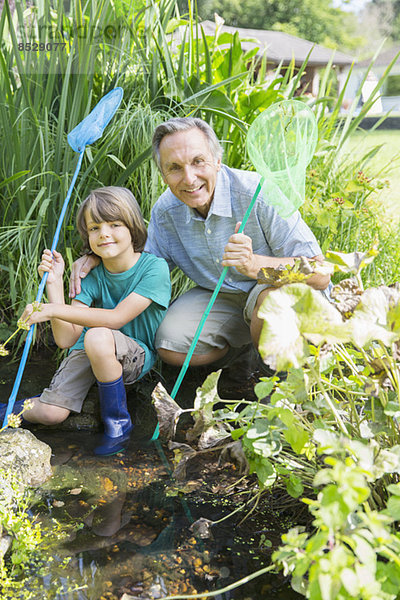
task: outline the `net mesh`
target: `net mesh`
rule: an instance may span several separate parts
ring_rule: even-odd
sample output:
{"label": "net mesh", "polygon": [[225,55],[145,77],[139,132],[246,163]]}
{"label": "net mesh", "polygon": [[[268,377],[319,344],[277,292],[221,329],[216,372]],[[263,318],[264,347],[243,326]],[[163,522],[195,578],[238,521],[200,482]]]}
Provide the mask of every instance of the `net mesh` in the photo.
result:
{"label": "net mesh", "polygon": [[287,100],[272,105],[258,116],[249,128],[246,143],[248,154],[256,170],[265,180],[262,189],[266,202],[274,207],[280,216],[287,218],[293,214],[305,200],[305,182],[306,168],[312,159],[318,139],[318,126],[313,112],[306,104],[297,100]]}
{"label": "net mesh", "polygon": [[94,108],[68,135],[68,143],[75,152],[80,152],[84,149],[86,145],[90,145],[101,137],[105,128],[115,113],[122,99],[123,93],[122,88],[118,87],[112,90],[103,97]]}

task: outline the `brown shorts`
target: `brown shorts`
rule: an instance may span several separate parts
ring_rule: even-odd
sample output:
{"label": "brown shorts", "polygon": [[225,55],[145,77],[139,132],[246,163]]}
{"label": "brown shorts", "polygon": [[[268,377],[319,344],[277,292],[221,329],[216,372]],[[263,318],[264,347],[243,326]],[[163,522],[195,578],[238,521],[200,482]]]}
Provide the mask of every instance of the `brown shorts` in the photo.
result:
{"label": "brown shorts", "polygon": [[[84,350],[73,350],[63,361],[53,377],[49,387],[44,390],[39,398],[41,402],[62,407],[75,412],[80,412],[88,391],[95,382],[95,378],[91,368],[90,362]],[[139,344],[118,330],[112,330],[115,344],[117,360],[121,363],[123,370],[123,379],[125,384],[132,384],[137,380],[142,370],[145,358],[145,351]]]}

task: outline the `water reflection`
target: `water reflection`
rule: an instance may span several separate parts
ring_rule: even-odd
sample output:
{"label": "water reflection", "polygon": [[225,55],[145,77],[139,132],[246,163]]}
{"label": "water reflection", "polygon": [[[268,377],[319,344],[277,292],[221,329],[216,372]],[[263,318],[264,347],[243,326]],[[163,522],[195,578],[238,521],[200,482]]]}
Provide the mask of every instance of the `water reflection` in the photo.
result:
{"label": "water reflection", "polygon": [[[33,510],[39,517],[43,528],[51,532],[59,523],[63,536],[51,549],[45,577],[33,573],[31,588],[40,590],[32,600],[119,600],[124,596],[141,600],[152,600],[175,594],[191,594],[221,588],[269,564],[271,550],[260,545],[260,532],[266,525],[251,519],[240,526],[235,517],[216,526],[210,539],[196,538],[189,526],[202,516],[215,521],[236,508],[240,499],[224,495],[223,489],[235,476],[232,465],[219,466],[206,456],[203,467],[191,474],[183,486],[171,480],[168,460],[159,444],[148,443],[155,426],[155,416],[148,399],[151,395],[145,390],[136,408],[136,428],[134,437],[126,453],[107,458],[95,457],[92,452],[97,442],[96,435],[87,432],[34,429],[35,435],[52,447],[54,476],[40,492],[41,496]],[[264,576],[240,588],[217,596],[217,600],[293,600],[300,597],[289,589],[288,584],[275,576]],[[268,536],[275,547],[279,542],[281,524],[267,516],[269,529]],[[0,383],[0,393],[6,401],[8,378],[3,378],[3,390]],[[24,386],[29,387],[29,369],[37,376],[39,370],[30,364]],[[47,372],[41,363],[40,374]],[[156,384],[149,382],[151,390]]]}

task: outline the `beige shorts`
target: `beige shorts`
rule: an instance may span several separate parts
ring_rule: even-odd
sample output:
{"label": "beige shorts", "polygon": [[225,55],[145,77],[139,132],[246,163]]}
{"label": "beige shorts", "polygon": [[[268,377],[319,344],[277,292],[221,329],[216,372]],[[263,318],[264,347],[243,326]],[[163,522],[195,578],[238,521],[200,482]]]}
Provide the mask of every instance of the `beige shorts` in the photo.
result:
{"label": "beige shorts", "polygon": [[[44,390],[39,398],[41,402],[62,407],[75,412],[81,412],[83,402],[89,390],[96,380],[91,368],[90,362],[84,350],[73,350],[63,361],[53,377],[49,387]],[[117,359],[121,364],[123,369],[123,379],[125,384],[132,384],[137,380],[142,370],[145,358],[145,351],[139,344],[118,330],[112,330],[114,339]]]}
{"label": "beige shorts", "polygon": [[[213,348],[224,348],[227,344],[231,347],[241,347],[251,343],[251,338],[249,325],[259,293],[269,286],[256,284],[249,293],[244,292],[233,294],[223,292],[219,293],[207,318],[195,350],[198,355],[209,353]],[[170,306],[156,334],[156,348],[162,348],[182,353],[187,353],[196,332],[198,325],[212,295],[212,292],[200,287],[194,287],[175,300]]]}

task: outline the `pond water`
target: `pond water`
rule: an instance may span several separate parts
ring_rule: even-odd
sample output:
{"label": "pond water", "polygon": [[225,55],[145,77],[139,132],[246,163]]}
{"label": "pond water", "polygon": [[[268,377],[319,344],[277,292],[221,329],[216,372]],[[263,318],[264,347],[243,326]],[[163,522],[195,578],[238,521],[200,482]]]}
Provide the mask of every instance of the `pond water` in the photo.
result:
{"label": "pond water", "polygon": [[[272,510],[273,498],[265,499],[257,510],[242,523],[240,513],[212,527],[210,537],[205,537],[190,528],[201,517],[216,521],[234,510],[247,498],[248,480],[236,483],[239,478],[232,463],[219,464],[211,453],[205,455],[188,471],[186,481],[178,483],[171,478],[171,453],[165,446],[149,441],[156,422],[149,395],[156,382],[149,381],[142,385],[137,395],[135,431],[128,449],[125,453],[105,458],[95,457],[92,453],[98,434],[87,431],[68,431],[33,427],[34,434],[52,448],[53,477],[36,494],[37,502],[32,509],[44,530],[49,532],[48,558],[41,572],[32,571],[30,588],[37,590],[34,599],[87,600],[154,599],[176,594],[194,594],[223,588],[269,564],[272,549],[279,544],[280,536],[290,525],[278,510]],[[238,588],[216,595],[217,600],[257,600],[261,599],[290,600],[300,598],[280,575],[266,574]],[[20,397],[41,391],[36,386],[46,384],[54,369],[53,359],[32,359],[27,367]],[[0,401],[7,401],[17,366],[3,363],[0,367]],[[272,548],[263,543],[267,538],[272,544]],[[193,393],[188,383],[186,390]]]}

